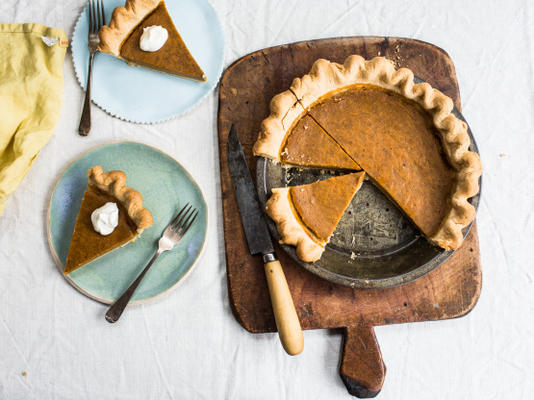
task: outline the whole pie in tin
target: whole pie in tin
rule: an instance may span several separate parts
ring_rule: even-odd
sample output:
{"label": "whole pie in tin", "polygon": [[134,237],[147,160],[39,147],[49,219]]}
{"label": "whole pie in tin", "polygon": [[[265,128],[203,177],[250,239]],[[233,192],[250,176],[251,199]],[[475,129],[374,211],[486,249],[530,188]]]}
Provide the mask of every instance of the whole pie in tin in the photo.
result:
{"label": "whole pie in tin", "polygon": [[[469,151],[470,141],[466,123],[453,114],[453,100],[426,83],[415,84],[413,72],[406,68],[396,69],[390,61],[382,57],[366,60],[355,54],[347,58],[343,65],[320,59],[315,62],[309,74],[294,80],[290,89],[274,97],[271,102],[271,114],[263,121],[260,134],[254,148],[254,154],[294,165],[335,169],[364,170],[369,178],[398,206],[428,240],[447,250],[457,249],[463,241],[462,229],[471,223],[475,217],[475,209],[467,200],[478,193],[481,170],[480,159],[476,153]],[[295,243],[294,235],[283,230],[284,219],[279,217],[276,223],[283,243]],[[305,224],[297,213],[303,232],[314,229]],[[352,167],[340,151],[352,161]],[[306,257],[314,261],[319,257]],[[304,129],[304,124],[313,126]],[[287,215],[287,219],[296,217]]]}

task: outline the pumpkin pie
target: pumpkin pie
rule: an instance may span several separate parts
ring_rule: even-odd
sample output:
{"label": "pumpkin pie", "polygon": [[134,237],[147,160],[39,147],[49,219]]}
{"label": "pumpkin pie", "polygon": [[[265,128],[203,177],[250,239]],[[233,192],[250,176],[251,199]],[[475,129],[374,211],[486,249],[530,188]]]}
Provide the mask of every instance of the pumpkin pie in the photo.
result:
{"label": "pumpkin pie", "polygon": [[[452,114],[453,104],[451,99],[426,83],[415,84],[413,72],[407,68],[396,69],[391,62],[381,56],[367,61],[358,55],[347,57],[343,65],[320,59],[315,62],[309,74],[294,80],[286,96],[292,95],[304,111],[285,115],[281,124],[283,110],[271,114],[263,125],[254,149],[256,154],[282,161],[281,152],[298,153],[301,141],[292,140],[290,136],[302,134],[290,127],[297,127],[301,118],[310,117],[322,128],[321,133],[330,137],[412,221],[431,242],[447,250],[457,249],[463,241],[462,229],[472,222],[475,216],[475,209],[467,200],[478,193],[481,170],[480,159],[476,153],[469,151],[470,141],[466,123]],[[306,143],[316,152],[319,147],[320,139],[314,134]],[[275,99],[279,104],[271,105],[271,110],[283,107],[276,96]]]}
{"label": "pumpkin pie", "polygon": [[[88,187],[83,196],[79,212],[77,216],[64,270],[64,274],[68,274],[101,256],[110,252],[115,249],[135,240],[144,230],[152,225],[153,221],[150,211],[144,208],[142,195],[133,189],[126,186],[126,175],[121,171],[112,171],[104,173],[100,166],[95,166],[88,171]],[[109,202],[117,203],[119,211],[118,224],[110,235],[103,236],[94,229],[91,219],[92,212]]]}
{"label": "pumpkin pie", "polygon": [[[125,5],[114,8],[110,24],[102,27],[99,33],[100,43],[99,50],[124,60],[130,64],[140,66],[174,75],[199,81],[206,81],[206,76],[191,54],[176,28],[168,12],[164,0],[126,0]],[[167,30],[168,38],[161,48],[156,51],[143,51],[140,47],[140,39],[145,27],[160,26]]]}
{"label": "pumpkin pie", "polygon": [[323,180],[309,184],[273,189],[273,193],[267,203],[266,208],[268,214],[275,222],[280,233],[282,243],[296,246],[296,251],[299,258],[306,262],[314,262],[320,258],[326,245],[355,194],[361,186],[366,172],[356,172]]}

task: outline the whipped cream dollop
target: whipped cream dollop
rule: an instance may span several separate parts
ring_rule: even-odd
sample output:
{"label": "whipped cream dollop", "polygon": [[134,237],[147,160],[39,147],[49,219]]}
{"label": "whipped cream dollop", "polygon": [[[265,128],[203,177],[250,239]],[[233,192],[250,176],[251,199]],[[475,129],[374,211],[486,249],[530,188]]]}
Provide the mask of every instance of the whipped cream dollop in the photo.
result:
{"label": "whipped cream dollop", "polygon": [[104,236],[111,234],[118,225],[119,211],[116,203],[112,202],[107,202],[105,205],[93,211],[91,215],[91,221],[95,230],[99,233]]}
{"label": "whipped cream dollop", "polygon": [[153,26],[146,27],[143,29],[143,33],[140,38],[140,46],[141,50],[148,52],[153,52],[157,51],[164,45],[168,38],[168,31],[161,26],[155,25]]}

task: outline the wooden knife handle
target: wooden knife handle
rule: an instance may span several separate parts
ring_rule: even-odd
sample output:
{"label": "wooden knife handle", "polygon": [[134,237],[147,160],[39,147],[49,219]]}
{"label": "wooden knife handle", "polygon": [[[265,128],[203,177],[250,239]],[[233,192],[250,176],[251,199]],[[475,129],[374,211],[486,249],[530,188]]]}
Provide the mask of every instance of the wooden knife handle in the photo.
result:
{"label": "wooden knife handle", "polygon": [[272,307],[281,343],[288,354],[292,355],[296,355],[302,352],[304,345],[303,333],[300,324],[291,295],[281,264],[278,260],[266,262],[264,266],[271,299]]}

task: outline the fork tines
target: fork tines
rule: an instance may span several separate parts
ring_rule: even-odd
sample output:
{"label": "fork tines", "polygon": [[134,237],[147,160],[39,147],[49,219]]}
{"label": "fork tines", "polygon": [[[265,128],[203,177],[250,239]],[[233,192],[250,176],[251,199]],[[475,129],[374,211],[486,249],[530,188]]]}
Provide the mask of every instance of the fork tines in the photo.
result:
{"label": "fork tines", "polygon": [[106,23],[103,4],[102,0],[90,0],[89,5],[89,29],[90,33],[96,34],[105,23]]}
{"label": "fork tines", "polygon": [[178,233],[185,233],[190,227],[197,217],[198,215],[198,209],[193,208],[191,204],[187,203],[180,211],[173,221],[168,225],[172,230]]}

